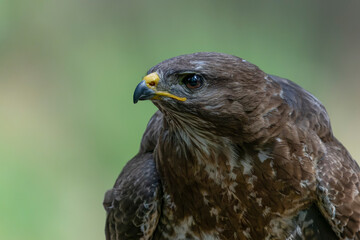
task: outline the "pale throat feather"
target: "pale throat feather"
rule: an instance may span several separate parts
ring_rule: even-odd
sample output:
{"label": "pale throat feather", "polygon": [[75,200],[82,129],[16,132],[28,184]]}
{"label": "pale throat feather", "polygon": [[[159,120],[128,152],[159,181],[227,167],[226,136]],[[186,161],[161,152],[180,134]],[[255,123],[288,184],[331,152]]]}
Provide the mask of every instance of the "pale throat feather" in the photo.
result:
{"label": "pale throat feather", "polygon": [[[225,178],[231,181],[237,179],[233,169],[241,167],[237,160],[238,159],[238,155],[233,144],[229,138],[216,135],[208,130],[207,127],[210,123],[188,114],[174,112],[170,112],[167,116],[167,120],[169,131],[174,137],[174,148],[178,157],[185,156],[188,158],[184,161],[188,161],[192,162],[188,166],[193,168],[195,174],[199,171],[205,171],[210,179],[219,185],[224,185],[227,181],[223,181]],[[230,186],[221,186],[224,188],[233,188]]]}

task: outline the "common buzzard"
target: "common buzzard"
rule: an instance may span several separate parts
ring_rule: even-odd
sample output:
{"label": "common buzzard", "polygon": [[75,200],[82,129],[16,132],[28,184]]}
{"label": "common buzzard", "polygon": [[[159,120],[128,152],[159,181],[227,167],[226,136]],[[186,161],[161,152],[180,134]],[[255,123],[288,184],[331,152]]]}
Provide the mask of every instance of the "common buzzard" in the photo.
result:
{"label": "common buzzard", "polygon": [[151,119],[143,136],[139,153],[124,167],[113,188],[105,194],[104,206],[107,212],[106,229],[106,238],[110,240],[129,239],[325,239],[360,239],[360,168],[345,148],[333,135],[328,115],[323,105],[311,94],[291,81],[265,73],[256,66],[243,59],[226,54],[205,52],[179,56],[166,60],[150,69],[144,79],[135,89],[134,102],[150,99],[159,109]]}

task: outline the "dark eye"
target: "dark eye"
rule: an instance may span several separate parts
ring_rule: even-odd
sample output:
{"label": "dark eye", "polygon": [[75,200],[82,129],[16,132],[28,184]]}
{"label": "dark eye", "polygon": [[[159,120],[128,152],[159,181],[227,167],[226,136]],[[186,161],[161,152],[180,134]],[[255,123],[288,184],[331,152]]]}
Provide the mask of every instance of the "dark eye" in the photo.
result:
{"label": "dark eye", "polygon": [[186,86],[187,88],[191,89],[195,89],[201,87],[203,84],[203,80],[202,76],[196,74],[192,74],[184,77],[182,81]]}

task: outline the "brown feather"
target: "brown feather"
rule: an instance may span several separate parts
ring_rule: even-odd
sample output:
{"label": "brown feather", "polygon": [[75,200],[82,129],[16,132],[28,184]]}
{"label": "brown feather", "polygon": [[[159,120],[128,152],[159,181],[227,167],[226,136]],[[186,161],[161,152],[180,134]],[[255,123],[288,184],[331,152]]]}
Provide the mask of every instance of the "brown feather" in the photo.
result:
{"label": "brown feather", "polygon": [[[152,231],[152,239],[324,239],[347,239],[360,239],[360,198],[359,167],[344,147],[333,136],[329,118],[324,107],[315,97],[291,81],[267,74],[254,65],[238,57],[217,53],[195,53],[166,60],[149,70],[149,73],[155,72],[161,77],[156,89],[160,91],[168,91],[176,96],[188,98],[184,103],[171,98],[163,98],[152,101],[160,110],[150,122],[144,136],[139,157],[147,152],[151,153],[147,159],[156,162],[156,168],[151,168],[151,175],[161,183],[161,197],[159,192],[160,184],[153,190],[157,194],[152,200],[162,202],[161,210],[156,211],[157,224],[156,230]],[[181,82],[181,77],[189,73],[202,75],[205,84],[197,90],[188,89]],[[111,216],[115,212],[111,210],[108,215],[107,231],[110,235],[119,229],[127,229],[129,222],[119,222],[118,218]],[[137,166],[131,165],[124,169],[122,175],[128,174],[133,182],[139,176],[132,173]],[[146,173],[140,180],[148,183],[146,165],[140,169]],[[125,188],[119,185],[114,188],[124,192]],[[125,181],[121,174],[117,183]],[[127,194],[124,199],[132,199],[131,195]],[[131,217],[132,212],[121,213]],[[137,201],[133,207],[139,207]],[[118,236],[109,239],[120,239]]]}

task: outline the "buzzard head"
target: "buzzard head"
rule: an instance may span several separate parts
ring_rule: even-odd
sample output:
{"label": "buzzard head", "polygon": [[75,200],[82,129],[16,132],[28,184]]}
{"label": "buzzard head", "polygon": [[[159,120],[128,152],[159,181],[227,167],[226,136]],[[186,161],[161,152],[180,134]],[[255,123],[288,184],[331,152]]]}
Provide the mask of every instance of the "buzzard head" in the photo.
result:
{"label": "buzzard head", "polygon": [[259,122],[259,113],[266,115],[266,108],[271,109],[269,98],[269,94],[277,95],[270,89],[277,88],[270,81],[265,73],[256,66],[239,57],[220,53],[203,52],[179,56],[166,60],[151,68],[137,87],[134,93],[134,104],[140,100],[151,100],[163,112],[169,123],[173,123],[176,127],[186,125],[196,129],[213,132],[218,135],[229,136],[250,135],[254,134],[247,132],[246,125],[256,122],[258,126],[252,130],[256,130],[264,123]]}

